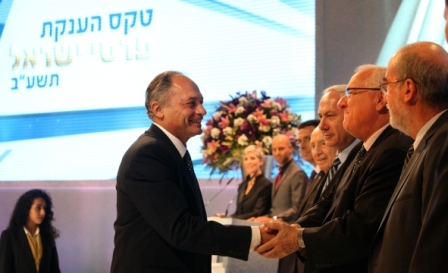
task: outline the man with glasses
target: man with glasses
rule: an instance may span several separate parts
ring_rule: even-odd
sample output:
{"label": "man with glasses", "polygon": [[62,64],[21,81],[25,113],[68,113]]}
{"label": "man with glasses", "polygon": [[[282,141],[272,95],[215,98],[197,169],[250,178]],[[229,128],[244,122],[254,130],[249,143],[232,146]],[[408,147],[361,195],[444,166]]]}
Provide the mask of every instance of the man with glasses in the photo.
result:
{"label": "man with glasses", "polygon": [[361,140],[349,155],[345,164],[341,168],[333,179],[336,183],[330,189],[325,191],[322,198],[291,226],[276,220],[266,225],[268,229],[278,231],[277,236],[255,249],[265,257],[277,258],[297,250],[301,260],[306,261],[306,265],[310,272],[353,272],[360,273],[367,272],[367,260],[370,247],[391,195],[398,181],[406,154],[412,140],[389,125],[389,114],[387,110],[385,98],[379,87],[385,73],[385,68],[373,65],[365,65],[358,68],[350,81],[346,90],[346,95],[339,100],[338,107],[344,111],[343,127],[352,135]]}
{"label": "man with glasses", "polygon": [[390,59],[382,88],[385,93],[391,117],[391,125],[415,139],[410,149],[398,184],[390,200],[372,246],[369,262],[369,272],[419,273],[424,272],[446,272],[448,256],[448,219],[447,215],[448,201],[448,98],[448,53],[439,45],[429,42],[421,42],[405,46]]}

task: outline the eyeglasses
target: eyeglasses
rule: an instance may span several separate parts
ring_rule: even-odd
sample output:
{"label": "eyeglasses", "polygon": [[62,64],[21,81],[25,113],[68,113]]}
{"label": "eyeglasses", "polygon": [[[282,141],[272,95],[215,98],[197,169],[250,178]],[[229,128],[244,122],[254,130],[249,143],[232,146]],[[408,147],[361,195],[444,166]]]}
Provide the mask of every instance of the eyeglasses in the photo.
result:
{"label": "eyeglasses", "polygon": [[387,93],[389,89],[389,84],[401,82],[405,81],[403,80],[395,80],[397,81],[385,82],[384,82],[380,84],[380,88],[383,93]]}
{"label": "eyeglasses", "polygon": [[[346,88],[345,90],[345,94],[347,97],[351,97],[351,96],[366,92],[371,91],[378,91],[382,89],[380,88],[358,88],[352,87],[354,88]],[[351,90],[362,90],[364,91],[360,91],[354,92]]]}

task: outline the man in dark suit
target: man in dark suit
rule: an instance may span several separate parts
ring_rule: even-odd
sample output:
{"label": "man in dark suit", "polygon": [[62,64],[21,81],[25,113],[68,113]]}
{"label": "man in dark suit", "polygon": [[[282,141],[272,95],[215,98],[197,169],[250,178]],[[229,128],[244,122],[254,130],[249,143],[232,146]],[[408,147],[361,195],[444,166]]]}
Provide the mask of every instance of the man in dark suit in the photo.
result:
{"label": "man in dark suit", "polygon": [[115,248],[113,254],[111,273],[150,272],[172,272],[211,273],[211,254],[227,256],[247,260],[249,249],[264,241],[264,234],[259,227],[225,226],[213,221],[207,222],[206,215],[198,183],[194,174],[190,157],[185,145],[189,138],[201,133],[201,121],[206,112],[203,106],[203,98],[196,84],[185,76],[178,72],[164,72],[155,77],[146,90],[146,104],[147,112],[153,123],[149,129],[135,141],[124,155],[117,175],[117,218],[114,224],[115,234]]}
{"label": "man in dark suit", "polygon": [[303,215],[314,203],[315,196],[317,195],[317,190],[319,185],[324,181],[325,175],[331,167],[337,151],[335,148],[326,145],[325,140],[321,131],[318,127],[312,131],[310,145],[313,158],[320,170],[316,177],[314,182],[308,187],[306,194],[302,201],[301,205],[299,208],[299,216]]}
{"label": "man in dark suit", "polygon": [[312,131],[319,125],[319,119],[314,119],[312,120],[308,120],[300,123],[298,127],[298,138],[297,142],[299,147],[300,157],[304,160],[311,164],[314,168],[309,178],[307,187],[311,184],[314,178],[319,172],[319,168],[316,164],[312,155],[310,143],[311,135]]}
{"label": "man in dark suit", "polygon": [[448,147],[446,143],[448,136],[448,54],[441,46],[428,42],[420,42],[405,46],[394,55],[389,62],[382,89],[387,95],[387,101],[391,116],[391,125],[410,136],[415,140],[410,150],[398,184],[388,205],[374,241],[369,261],[369,272],[391,272],[398,273],[405,272],[420,273],[447,272],[448,248],[448,219],[447,215],[448,201]]}
{"label": "man in dark suit", "polygon": [[389,117],[384,96],[380,90],[379,85],[384,75],[385,68],[372,65],[361,66],[356,70],[348,85],[345,96],[339,101],[338,106],[344,110],[344,117],[343,126],[352,135],[363,141],[354,148],[347,159],[350,164],[345,164],[334,177],[337,181],[332,188],[325,191],[323,197],[311,208],[292,226],[279,222],[273,222],[266,225],[269,229],[278,230],[277,237],[256,249],[266,257],[276,257],[300,250],[300,256],[302,260],[306,260],[311,270],[319,272],[352,272],[361,273],[367,271],[367,259],[370,246],[390,197],[397,183],[407,150],[413,140],[389,126]]}

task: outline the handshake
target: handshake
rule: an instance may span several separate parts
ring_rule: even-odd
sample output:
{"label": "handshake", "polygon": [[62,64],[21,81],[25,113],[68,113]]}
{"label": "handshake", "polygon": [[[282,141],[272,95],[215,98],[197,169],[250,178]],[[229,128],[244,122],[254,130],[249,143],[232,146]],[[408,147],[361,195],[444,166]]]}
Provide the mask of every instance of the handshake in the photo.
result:
{"label": "handshake", "polygon": [[261,243],[255,249],[259,254],[267,258],[282,258],[286,256],[299,250],[300,249],[298,237],[301,226],[297,224],[290,225],[285,222],[281,220],[271,220],[270,222],[266,222],[260,227],[261,239]]}

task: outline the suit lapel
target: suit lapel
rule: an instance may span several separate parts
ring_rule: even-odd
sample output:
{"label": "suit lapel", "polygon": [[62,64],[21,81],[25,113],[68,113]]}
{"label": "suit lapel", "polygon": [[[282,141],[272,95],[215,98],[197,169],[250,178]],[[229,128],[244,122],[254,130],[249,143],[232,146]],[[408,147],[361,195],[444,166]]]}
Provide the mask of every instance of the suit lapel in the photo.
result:
{"label": "suit lapel", "polygon": [[272,194],[272,198],[274,198],[274,197],[278,191],[282,186],[284,184],[283,182],[288,180],[290,175],[291,175],[295,168],[294,164],[296,163],[293,161],[291,162],[290,162],[283,174],[280,180],[279,184],[277,188],[275,188],[275,181],[274,179]]}
{"label": "suit lapel", "polygon": [[394,191],[387,207],[385,213],[378,229],[378,233],[382,229],[390,214],[391,209],[394,203],[407,181],[412,170],[413,170],[416,163],[421,161],[420,159],[426,149],[429,140],[439,128],[439,127],[448,122],[448,111],[441,115],[437,121],[432,125],[422,140],[407,164],[406,168],[401,175],[398,183]]}
{"label": "suit lapel", "polygon": [[363,142],[358,143],[353,149],[350,154],[347,160],[351,160],[345,162],[347,167],[345,168],[344,173],[339,181],[336,185],[334,191],[335,191],[334,200],[330,209],[325,219],[331,218],[334,211],[337,207],[339,203],[343,191],[349,186],[351,181],[353,177],[357,177],[357,174],[365,171],[366,164],[370,164],[369,155],[373,153],[368,153],[378,147],[387,137],[394,132],[394,129],[389,125],[378,137],[374,142],[371,148],[367,152],[361,162],[357,167],[353,173],[354,160],[357,154],[363,144]]}
{"label": "suit lapel", "polygon": [[37,273],[36,267],[29,243],[26,235],[24,230],[20,230],[19,235],[20,244],[25,248],[23,249],[26,256],[24,257],[23,258],[24,263],[26,263],[27,267],[30,271],[30,272]]}
{"label": "suit lapel", "polygon": [[[201,215],[201,211],[205,213],[205,207],[203,201],[200,205],[196,200],[196,198],[194,198],[196,190],[190,181],[189,177],[190,175],[187,165],[184,162],[179,152],[172,142],[164,132],[156,125],[152,124],[150,128],[146,133],[153,134],[155,138],[164,143],[168,150],[169,151],[161,151],[164,152],[171,153],[177,162],[179,173],[179,179],[180,183],[188,184],[186,185],[190,190],[194,200],[196,207],[198,215]],[[202,196],[200,196],[200,197],[202,201]],[[180,165],[180,170],[179,168]]]}
{"label": "suit lapel", "polygon": [[301,206],[299,210],[299,212],[303,213],[305,208],[307,204],[309,199],[311,198],[318,188],[320,188],[320,184],[322,184],[322,179],[326,177],[326,174],[324,173],[318,173],[315,177],[311,184],[307,190],[304,198],[301,204]]}

